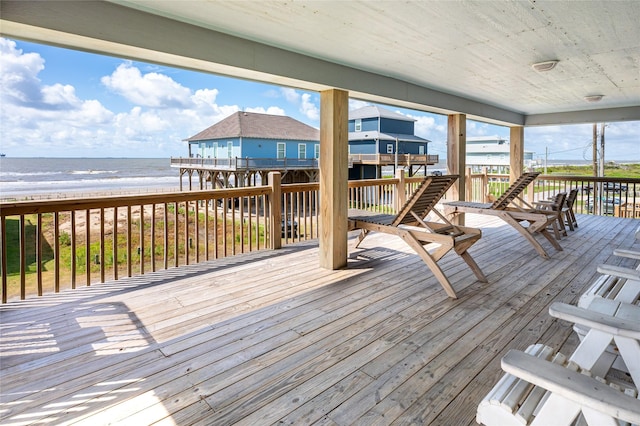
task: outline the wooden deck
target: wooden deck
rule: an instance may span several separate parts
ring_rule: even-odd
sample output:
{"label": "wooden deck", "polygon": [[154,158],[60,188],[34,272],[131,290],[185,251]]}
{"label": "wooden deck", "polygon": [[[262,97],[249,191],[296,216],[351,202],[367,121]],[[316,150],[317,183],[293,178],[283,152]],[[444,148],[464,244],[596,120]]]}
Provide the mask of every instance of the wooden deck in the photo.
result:
{"label": "wooden deck", "polygon": [[588,216],[578,216],[579,228],[561,241],[564,251],[558,252],[544,243],[553,259],[544,261],[513,228],[497,220],[468,214],[467,224],[482,227],[484,236],[470,251],[491,282],[481,285],[460,257],[450,253],[440,262],[461,298],[451,301],[420,258],[398,238],[381,234],[370,236],[353,255],[346,270],[331,271],[318,268],[318,245],[302,242],[276,251],[264,251],[166,271],[1,306],[0,356],[1,378],[0,422],[4,425],[29,424],[201,424],[205,425],[319,424],[335,425],[414,424],[473,425],[477,404],[502,374],[498,363],[507,350],[541,342],[570,353],[577,342],[569,324],[552,319],[546,312],[552,301],[574,302],[597,275],[596,265],[606,263],[636,266],[611,254],[615,247],[640,249],[633,236],[639,220]]}

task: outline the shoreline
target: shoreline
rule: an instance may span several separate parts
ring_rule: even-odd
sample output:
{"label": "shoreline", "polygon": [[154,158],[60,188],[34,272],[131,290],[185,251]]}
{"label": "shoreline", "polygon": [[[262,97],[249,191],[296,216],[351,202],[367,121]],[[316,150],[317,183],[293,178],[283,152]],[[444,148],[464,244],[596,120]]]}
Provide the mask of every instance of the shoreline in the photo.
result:
{"label": "shoreline", "polygon": [[148,187],[142,188],[124,188],[109,190],[76,190],[26,193],[4,194],[0,191],[0,202],[10,202],[33,201],[50,200],[76,198],[89,198],[110,196],[144,194],[165,193],[180,192],[179,186],[174,187],[164,187],[152,188]]}

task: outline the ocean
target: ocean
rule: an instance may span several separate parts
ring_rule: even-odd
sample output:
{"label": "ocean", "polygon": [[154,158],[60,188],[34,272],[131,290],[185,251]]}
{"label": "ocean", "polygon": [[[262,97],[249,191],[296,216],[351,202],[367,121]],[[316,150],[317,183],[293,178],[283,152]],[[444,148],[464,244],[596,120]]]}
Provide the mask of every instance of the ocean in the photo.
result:
{"label": "ocean", "polygon": [[169,158],[18,158],[2,157],[0,161],[0,200],[16,200],[50,198],[60,198],[74,196],[87,196],[92,194],[119,193],[143,193],[175,191],[179,190],[179,169],[171,168]]}
{"label": "ocean", "polygon": [[[20,200],[88,196],[102,194],[143,193],[177,191],[179,187],[179,169],[171,168],[169,158],[23,158],[1,157],[0,162],[0,200]],[[444,160],[436,165],[428,167],[430,172],[437,170],[446,171],[446,161]],[[583,161],[558,160],[552,164],[589,164]]]}

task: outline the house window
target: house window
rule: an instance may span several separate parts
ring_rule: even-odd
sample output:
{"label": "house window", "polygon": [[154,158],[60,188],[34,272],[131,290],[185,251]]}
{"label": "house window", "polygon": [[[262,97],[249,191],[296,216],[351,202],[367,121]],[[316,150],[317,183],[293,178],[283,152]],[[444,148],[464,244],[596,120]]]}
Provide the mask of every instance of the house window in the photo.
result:
{"label": "house window", "polygon": [[285,158],[286,154],[285,156],[286,151],[285,148],[285,143],[283,143],[279,142],[278,144],[277,142],[277,157],[278,159],[282,159]]}
{"label": "house window", "polygon": [[214,158],[217,158],[218,156],[218,142],[214,142],[212,145],[212,154]]}
{"label": "house window", "polygon": [[301,159],[305,159],[306,157],[306,144],[298,144],[298,158]]}
{"label": "house window", "polygon": [[319,144],[315,144],[314,147],[314,158],[316,158],[316,159],[320,157],[320,148]]}
{"label": "house window", "polygon": [[355,122],[355,127],[354,131],[357,132],[363,131],[362,130],[362,120],[360,119],[356,119]]}
{"label": "house window", "polygon": [[233,143],[232,141],[228,141],[227,144],[227,154],[228,158],[232,158],[233,156]]}
{"label": "house window", "polygon": [[387,144],[387,154],[393,154],[394,150],[393,144]]}
{"label": "house window", "polygon": [[425,155],[425,147],[424,145],[420,145],[419,148],[419,155]]}

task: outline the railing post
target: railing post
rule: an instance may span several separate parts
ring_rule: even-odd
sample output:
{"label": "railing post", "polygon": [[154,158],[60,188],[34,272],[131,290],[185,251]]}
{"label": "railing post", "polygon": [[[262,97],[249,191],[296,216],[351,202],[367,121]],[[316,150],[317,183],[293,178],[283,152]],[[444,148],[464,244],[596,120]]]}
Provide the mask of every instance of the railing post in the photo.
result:
{"label": "railing post", "polygon": [[270,194],[268,198],[270,222],[269,228],[270,232],[270,249],[280,249],[282,244],[281,231],[282,224],[281,201],[281,176],[280,172],[269,172],[268,177],[268,185],[270,186],[271,190]]}
{"label": "railing post", "polygon": [[396,170],[396,178],[398,181],[396,185],[396,191],[395,209],[397,213],[406,202],[406,198],[405,177],[403,168]]}
{"label": "railing post", "polygon": [[471,167],[467,167],[466,169],[465,167],[465,177],[464,175],[465,183],[465,200],[471,200],[473,199],[472,192],[473,188],[472,188]]}
{"label": "railing post", "polygon": [[487,167],[483,167],[482,170],[483,171],[482,180],[481,185],[482,183],[483,192],[481,195],[483,203],[487,203],[489,201],[490,197],[489,198],[490,193],[488,171]]}

